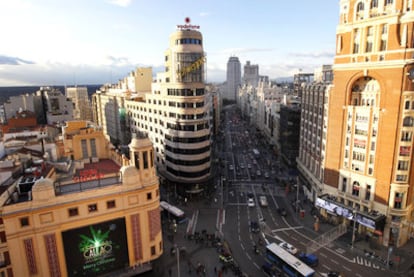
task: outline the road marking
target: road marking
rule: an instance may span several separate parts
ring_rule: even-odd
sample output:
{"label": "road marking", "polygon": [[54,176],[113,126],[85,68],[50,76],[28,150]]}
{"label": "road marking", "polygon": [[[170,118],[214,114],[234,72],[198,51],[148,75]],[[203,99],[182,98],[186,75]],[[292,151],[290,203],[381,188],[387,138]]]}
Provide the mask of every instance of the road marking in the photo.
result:
{"label": "road marking", "polygon": [[358,256],[356,258],[357,263],[361,265],[363,264],[363,258],[362,258]]}
{"label": "road marking", "polygon": [[[291,230],[296,229],[301,229],[305,227],[301,226],[295,226],[297,227],[293,227],[283,228],[271,230],[272,233],[278,232]],[[293,238],[292,236],[291,238]]]}
{"label": "road marking", "polygon": [[247,252],[246,255],[250,261],[251,260],[252,260],[249,254]]}
{"label": "road marking", "polygon": [[329,267],[324,264],[322,266],[328,270],[329,272],[331,269]]}
{"label": "road marking", "polygon": [[337,260],[330,259],[330,261],[338,265],[340,263],[336,261]]}
{"label": "road marking", "polygon": [[370,268],[371,264],[371,261],[369,261],[365,259],[364,258],[365,266],[369,266]]}
{"label": "road marking", "polygon": [[356,276],[361,277],[363,276],[358,273],[356,273]]}
{"label": "road marking", "polygon": [[346,251],[346,250],[341,248],[337,248],[335,251],[341,254],[345,253]]}
{"label": "road marking", "polygon": [[344,269],[351,272],[352,270],[349,268],[345,266],[343,266]]}
{"label": "road marking", "polygon": [[258,265],[254,262],[253,264],[257,267],[256,268],[260,270],[260,266]]}
{"label": "road marking", "polygon": [[328,258],[326,257],[328,256],[323,253],[319,253],[319,255],[325,258]]}

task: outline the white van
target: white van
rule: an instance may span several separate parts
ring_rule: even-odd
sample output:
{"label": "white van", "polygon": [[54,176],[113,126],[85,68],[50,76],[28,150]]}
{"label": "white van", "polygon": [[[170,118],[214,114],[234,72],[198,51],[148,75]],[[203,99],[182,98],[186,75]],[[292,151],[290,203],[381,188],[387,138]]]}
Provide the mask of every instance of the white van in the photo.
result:
{"label": "white van", "polygon": [[259,199],[260,204],[262,207],[266,207],[268,206],[268,202],[266,196],[260,196]]}

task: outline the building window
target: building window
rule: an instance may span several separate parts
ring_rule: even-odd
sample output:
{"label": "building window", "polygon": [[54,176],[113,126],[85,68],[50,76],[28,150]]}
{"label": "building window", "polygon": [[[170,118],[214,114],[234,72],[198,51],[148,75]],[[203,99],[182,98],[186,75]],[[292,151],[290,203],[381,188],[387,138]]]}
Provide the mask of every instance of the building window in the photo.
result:
{"label": "building window", "polygon": [[400,160],[398,162],[398,170],[408,170],[409,162],[410,161]]}
{"label": "building window", "polygon": [[378,0],[372,0],[371,3],[370,7],[371,9],[376,8],[378,8]]}
{"label": "building window", "polygon": [[71,217],[79,215],[79,212],[77,206],[76,208],[72,208],[68,209],[69,218],[70,217]]}
{"label": "building window", "polygon": [[378,50],[382,51],[385,51],[386,49],[387,42],[388,30],[388,26],[389,25],[385,24],[383,26],[382,24],[381,36],[380,45],[380,49]]}
{"label": "building window", "polygon": [[360,2],[357,4],[357,12],[361,12],[364,11],[364,3]]}
{"label": "building window", "polygon": [[368,200],[369,202],[371,195],[371,185],[367,185],[366,191],[365,200]]}
{"label": "building window", "polygon": [[400,151],[399,155],[401,156],[408,157],[410,156],[411,148],[410,146],[400,146]]}
{"label": "building window", "polygon": [[135,167],[138,169],[140,169],[139,162],[139,153],[134,153],[133,156],[134,154],[134,159]]}
{"label": "building window", "polygon": [[372,41],[367,41],[366,43],[366,47],[365,52],[370,53],[368,52],[372,52],[373,46],[373,45]]}
{"label": "building window", "polygon": [[151,246],[151,253],[152,257],[154,255],[156,255],[156,250],[155,246]]}
{"label": "building window", "polygon": [[414,118],[410,116],[408,116],[404,118],[403,121],[403,126],[406,127],[413,127],[414,125]]}
{"label": "building window", "polygon": [[147,194],[147,200],[151,200],[152,198],[152,193],[150,192],[148,193]]}
{"label": "building window", "polygon": [[408,142],[410,142],[412,139],[412,132],[410,131],[402,131],[401,141]]}
{"label": "building window", "polygon": [[97,211],[97,204],[91,204],[89,205],[88,206],[88,210],[90,213],[93,212]]}
{"label": "building window", "polygon": [[397,209],[401,209],[402,207],[403,198],[404,194],[402,193],[397,192],[395,193],[394,204],[394,208]]}
{"label": "building window", "polygon": [[21,227],[24,227],[29,226],[29,218],[27,217],[22,217],[24,218],[20,218],[20,223]]}
{"label": "building window", "polygon": [[394,4],[393,3],[393,0],[386,0],[385,2],[385,6],[390,5]]}
{"label": "building window", "polygon": [[1,243],[5,243],[7,240],[6,236],[5,231],[1,231],[0,234],[0,241]]}
{"label": "building window", "polygon": [[401,182],[406,182],[407,180],[407,175],[403,174],[398,174],[396,177],[396,181]]}
{"label": "building window", "polygon": [[358,182],[354,182],[353,184],[352,191],[352,195],[357,196],[359,196],[359,193],[360,187]]}
{"label": "building window", "polygon": [[143,154],[143,165],[144,169],[148,169],[148,151],[144,151]]}
{"label": "building window", "polygon": [[360,30],[356,29],[354,31],[354,36],[353,49],[353,53],[356,54],[359,52],[359,40],[360,38],[359,31]]}
{"label": "building window", "polygon": [[343,178],[342,187],[342,191],[345,192],[346,192],[347,186],[347,178]]}
{"label": "building window", "polygon": [[115,200],[111,200],[106,202],[107,208],[107,209],[111,209],[116,207],[116,203]]}
{"label": "building window", "polygon": [[83,159],[85,159],[89,158],[87,148],[87,143],[86,139],[82,139],[81,141],[82,155]]}
{"label": "building window", "polygon": [[410,101],[406,100],[408,101],[405,101],[405,104],[404,109],[408,110],[409,108],[410,110]]}
{"label": "building window", "polygon": [[96,140],[97,139],[94,138],[90,139],[91,155],[93,157],[97,157],[96,141]]}

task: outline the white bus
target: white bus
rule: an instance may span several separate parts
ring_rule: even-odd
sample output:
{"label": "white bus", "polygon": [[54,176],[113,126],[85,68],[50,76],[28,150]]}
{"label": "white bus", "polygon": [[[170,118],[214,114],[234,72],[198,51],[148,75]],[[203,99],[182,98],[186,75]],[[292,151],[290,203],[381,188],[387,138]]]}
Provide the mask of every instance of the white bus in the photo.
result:
{"label": "white bus", "polygon": [[187,219],[184,212],[180,209],[179,208],[172,205],[165,201],[160,201],[160,204],[161,210],[165,212],[168,218],[169,217],[170,219],[174,219],[176,223],[182,223],[186,221]]}
{"label": "white bus", "polygon": [[303,262],[275,243],[271,243],[266,246],[266,259],[268,262],[262,267],[264,270],[267,269],[266,272],[268,271],[270,266],[274,266],[281,270],[289,276],[294,277],[312,277],[315,275],[315,271],[310,267]]}

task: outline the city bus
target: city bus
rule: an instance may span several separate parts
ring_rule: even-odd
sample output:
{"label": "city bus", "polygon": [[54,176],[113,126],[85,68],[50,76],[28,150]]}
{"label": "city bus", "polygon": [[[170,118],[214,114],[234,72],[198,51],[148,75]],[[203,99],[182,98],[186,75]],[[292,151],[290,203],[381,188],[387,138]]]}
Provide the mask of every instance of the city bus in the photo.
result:
{"label": "city bus", "polygon": [[179,208],[172,205],[165,201],[160,201],[160,205],[161,209],[169,219],[174,220],[177,224],[187,221],[187,219],[184,212],[180,209]]}
{"label": "city bus", "polygon": [[315,275],[315,271],[310,267],[303,262],[275,243],[271,243],[266,246],[266,260],[269,262],[265,264],[267,269],[271,265],[276,267],[285,273],[289,276],[294,277],[312,277]]}

